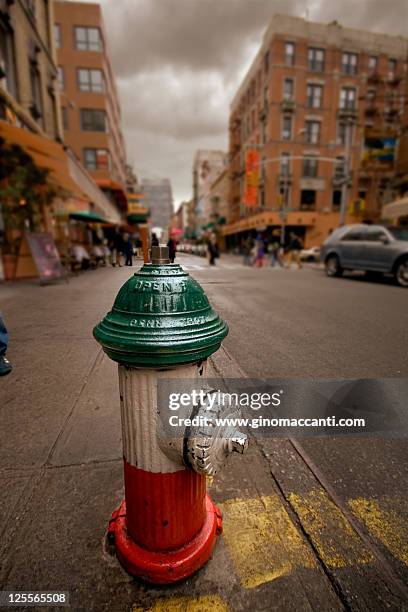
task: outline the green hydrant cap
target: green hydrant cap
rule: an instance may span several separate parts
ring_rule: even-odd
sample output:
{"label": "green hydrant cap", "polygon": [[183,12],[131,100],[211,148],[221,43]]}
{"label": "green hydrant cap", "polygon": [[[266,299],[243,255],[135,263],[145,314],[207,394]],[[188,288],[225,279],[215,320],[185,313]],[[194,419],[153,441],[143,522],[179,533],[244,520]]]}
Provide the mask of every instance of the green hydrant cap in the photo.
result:
{"label": "green hydrant cap", "polygon": [[157,254],[152,247],[152,264],[146,264],[122,286],[116,298],[112,309],[93,330],[94,336],[111,359],[123,365],[142,367],[157,367],[191,363],[205,359],[217,350],[228,331],[227,325],[212,308],[201,286],[177,264],[165,264],[153,262],[166,260],[163,253],[163,247],[157,247]]}

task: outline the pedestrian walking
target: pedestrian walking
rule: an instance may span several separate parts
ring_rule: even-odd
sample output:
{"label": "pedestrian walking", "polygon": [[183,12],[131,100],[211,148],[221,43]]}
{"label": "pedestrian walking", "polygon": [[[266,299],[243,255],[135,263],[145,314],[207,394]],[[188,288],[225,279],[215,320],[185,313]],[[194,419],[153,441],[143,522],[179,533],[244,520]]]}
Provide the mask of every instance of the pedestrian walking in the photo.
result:
{"label": "pedestrian walking", "polygon": [[130,234],[125,234],[124,239],[124,250],[125,262],[125,266],[132,266],[133,264],[133,245]]}
{"label": "pedestrian walking", "polygon": [[265,251],[265,246],[263,240],[258,240],[256,245],[256,249],[255,266],[258,267],[263,267],[264,263]]}
{"label": "pedestrian walking", "polygon": [[151,244],[151,246],[159,246],[159,241],[157,235],[154,233],[152,233]]}
{"label": "pedestrian walking", "polygon": [[114,268],[115,266],[122,267],[121,261],[121,257],[123,253],[124,249],[124,243],[122,234],[117,226],[115,232],[112,239],[111,248],[111,264]]}
{"label": "pedestrian walking", "polygon": [[300,259],[300,251],[302,248],[302,243],[300,238],[295,233],[291,233],[290,237],[289,250],[289,266],[293,263],[297,264],[299,270],[303,267]]}
{"label": "pedestrian walking", "polygon": [[173,238],[169,238],[167,245],[169,250],[169,258],[171,263],[174,263],[175,260],[177,247],[176,242]]}
{"label": "pedestrian walking", "polygon": [[208,242],[207,249],[209,260],[209,264],[216,266],[215,261],[219,256],[219,252],[215,235],[214,235],[212,236],[211,236]]}
{"label": "pedestrian walking", "polygon": [[7,359],[6,354],[8,346],[8,333],[3,319],[0,314],[0,376],[4,376],[8,374],[12,371],[12,367],[10,361]]}
{"label": "pedestrian walking", "polygon": [[251,253],[253,247],[251,238],[247,238],[244,242],[243,247],[243,265],[247,266],[251,266],[252,264],[252,257]]}
{"label": "pedestrian walking", "polygon": [[268,247],[268,251],[270,255],[271,261],[271,266],[274,267],[276,266],[283,267],[283,263],[281,259],[280,250],[280,245],[278,241],[274,240],[274,241],[270,243]]}

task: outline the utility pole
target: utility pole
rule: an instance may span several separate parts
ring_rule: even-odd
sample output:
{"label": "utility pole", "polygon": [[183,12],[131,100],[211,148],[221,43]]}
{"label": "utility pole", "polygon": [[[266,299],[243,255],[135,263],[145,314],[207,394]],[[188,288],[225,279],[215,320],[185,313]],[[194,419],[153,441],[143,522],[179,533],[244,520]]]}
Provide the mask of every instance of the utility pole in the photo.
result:
{"label": "utility pole", "polygon": [[339,226],[343,226],[345,223],[347,208],[349,193],[348,187],[351,175],[352,149],[352,135],[353,123],[351,118],[347,118],[346,122],[345,139],[345,177],[342,186],[342,192],[340,212],[339,219]]}

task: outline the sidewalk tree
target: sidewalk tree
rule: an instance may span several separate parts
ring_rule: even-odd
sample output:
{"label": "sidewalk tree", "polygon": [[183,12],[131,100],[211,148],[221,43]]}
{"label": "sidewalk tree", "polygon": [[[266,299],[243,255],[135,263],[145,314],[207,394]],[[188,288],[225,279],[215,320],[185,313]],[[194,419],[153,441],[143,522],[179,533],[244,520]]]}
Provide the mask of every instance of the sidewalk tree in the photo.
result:
{"label": "sidewalk tree", "polygon": [[17,252],[19,240],[25,230],[32,231],[40,229],[44,213],[44,207],[50,205],[55,197],[65,197],[64,190],[52,184],[49,179],[49,169],[37,167],[31,156],[18,145],[7,143],[0,137],[0,215],[3,219],[4,230],[3,243],[3,251],[12,254]]}

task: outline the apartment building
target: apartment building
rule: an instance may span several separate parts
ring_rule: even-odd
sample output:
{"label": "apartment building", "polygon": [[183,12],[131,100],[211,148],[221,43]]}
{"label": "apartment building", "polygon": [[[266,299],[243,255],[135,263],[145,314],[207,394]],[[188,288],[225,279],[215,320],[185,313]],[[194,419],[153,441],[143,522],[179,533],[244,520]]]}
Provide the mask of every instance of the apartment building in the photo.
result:
{"label": "apartment building", "polygon": [[[336,22],[327,24],[313,23],[297,17],[275,15],[265,33],[261,47],[231,104],[229,124],[230,144],[230,223],[223,229],[230,243],[236,243],[250,231],[285,226],[288,233],[293,229],[310,245],[320,244],[342,219],[340,215],[344,210],[346,222],[379,219],[382,205],[393,198],[392,182],[395,150],[404,106],[404,88],[408,39],[347,28]],[[256,206],[246,206],[244,201],[246,152],[253,148],[259,153],[259,186]]]}
{"label": "apartment building", "polygon": [[124,141],[121,129],[121,111],[109,54],[107,38],[101,8],[99,4],[64,1],[59,1],[54,4],[55,21],[54,29],[57,52],[58,74],[64,134],[64,141],[69,145],[103,191],[122,210],[126,210],[126,185],[128,177]]}
{"label": "apartment building", "polygon": [[173,200],[171,182],[167,177],[163,179],[142,179],[141,184],[142,200],[144,205],[148,207],[150,211],[150,224],[152,228],[160,237],[163,231],[167,231],[169,227],[171,218],[173,214]]}
{"label": "apartment building", "polygon": [[208,223],[212,222],[216,213],[214,200],[211,197],[211,186],[216,179],[226,168],[228,164],[228,157],[226,152],[219,150],[198,150],[195,155],[193,165],[193,196],[195,215],[198,235]]}
{"label": "apartment building", "polygon": [[48,136],[52,139],[61,139],[62,133],[57,92],[57,68],[53,52],[52,17],[52,5],[51,1],[22,0],[15,2],[0,0],[0,118],[39,134]]}

